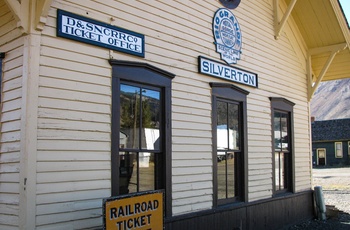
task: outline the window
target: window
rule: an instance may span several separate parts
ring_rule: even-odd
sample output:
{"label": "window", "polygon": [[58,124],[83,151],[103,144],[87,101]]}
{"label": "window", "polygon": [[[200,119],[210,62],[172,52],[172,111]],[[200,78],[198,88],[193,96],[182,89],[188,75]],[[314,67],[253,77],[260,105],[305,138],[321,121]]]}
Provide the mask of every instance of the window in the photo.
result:
{"label": "window", "polygon": [[171,125],[171,81],[174,75],[144,63],[138,63],[123,61],[111,60],[110,62],[113,68],[112,85],[112,148],[111,152],[112,170],[112,196],[152,190],[164,189],[167,205],[167,214],[171,212],[169,199],[171,199],[170,189],[171,183],[171,158],[171,147],[170,143]]}
{"label": "window", "polygon": [[343,156],[342,146],[342,142],[335,142],[335,157],[338,158],[342,158]]}
{"label": "window", "polygon": [[214,163],[213,167],[214,177],[214,206],[230,203],[236,201],[246,201],[247,171],[247,165],[246,157],[247,141],[246,106],[246,99],[248,92],[233,85],[222,83],[210,83],[212,90],[212,98],[213,150],[213,159]]}
{"label": "window", "polygon": [[275,193],[285,192],[289,192],[293,191],[293,166],[292,162],[293,156],[293,134],[292,130],[293,118],[293,109],[294,103],[282,98],[270,98],[271,102],[272,114],[272,120],[273,142],[274,149],[273,153],[274,165],[273,175],[274,179],[274,189]]}
{"label": "window", "polygon": [[326,165],[326,149],[324,148],[320,149],[317,149],[317,165],[324,165],[322,166]]}
{"label": "window", "polygon": [[5,53],[0,53],[0,105],[1,107],[2,99],[2,84],[3,80],[2,79],[2,61],[5,56]]}

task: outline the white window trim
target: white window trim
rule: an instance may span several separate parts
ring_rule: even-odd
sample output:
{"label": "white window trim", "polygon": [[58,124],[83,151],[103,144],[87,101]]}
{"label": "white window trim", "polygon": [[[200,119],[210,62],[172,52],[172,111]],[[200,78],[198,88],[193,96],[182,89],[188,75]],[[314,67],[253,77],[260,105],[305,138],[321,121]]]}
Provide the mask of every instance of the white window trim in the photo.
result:
{"label": "white window trim", "polygon": [[[342,142],[335,142],[335,158],[343,158],[343,153]],[[340,146],[341,156],[338,156],[337,151],[337,145],[340,144]]]}
{"label": "white window trim", "polygon": [[316,150],[317,164],[318,166],[319,164],[319,151],[323,150],[324,152],[325,158],[324,156],[325,160],[325,165],[327,165],[327,156],[326,158],[327,154],[326,156],[327,153],[325,148],[317,148]]}

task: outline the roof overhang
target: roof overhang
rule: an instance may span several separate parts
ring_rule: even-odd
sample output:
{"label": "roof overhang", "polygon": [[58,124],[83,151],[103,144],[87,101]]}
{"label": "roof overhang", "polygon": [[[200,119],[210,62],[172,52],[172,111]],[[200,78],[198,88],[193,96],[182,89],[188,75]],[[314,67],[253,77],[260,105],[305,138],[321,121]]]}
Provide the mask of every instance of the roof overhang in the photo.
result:
{"label": "roof overhang", "polygon": [[33,17],[34,25],[34,29],[41,31],[45,25],[50,7],[53,0],[38,0],[34,1],[26,0],[3,0],[8,7],[12,13],[17,23],[17,27],[21,29],[23,33],[29,33],[31,28],[30,23]]}
{"label": "roof overhang", "polygon": [[[308,54],[307,60],[309,92],[309,101],[319,83],[323,81],[336,80],[350,78],[350,33],[349,26],[338,0],[278,0],[274,0],[275,8],[275,36],[278,37],[283,30],[284,23],[291,17],[292,17],[304,39]],[[284,1],[287,7],[282,16],[278,16],[278,9],[280,1]]]}

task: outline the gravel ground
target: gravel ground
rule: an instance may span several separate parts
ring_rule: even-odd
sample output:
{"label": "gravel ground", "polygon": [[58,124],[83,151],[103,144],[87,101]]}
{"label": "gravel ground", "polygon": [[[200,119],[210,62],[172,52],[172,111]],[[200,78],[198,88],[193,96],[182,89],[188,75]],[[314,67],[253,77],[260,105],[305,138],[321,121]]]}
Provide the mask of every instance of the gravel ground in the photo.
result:
{"label": "gravel ground", "polygon": [[322,186],[323,194],[324,198],[327,208],[327,220],[323,221],[315,219],[298,224],[284,229],[293,230],[297,230],[301,229],[306,230],[312,229],[333,230],[350,230],[350,166],[345,168],[329,168],[313,169],[313,187],[318,186]]}

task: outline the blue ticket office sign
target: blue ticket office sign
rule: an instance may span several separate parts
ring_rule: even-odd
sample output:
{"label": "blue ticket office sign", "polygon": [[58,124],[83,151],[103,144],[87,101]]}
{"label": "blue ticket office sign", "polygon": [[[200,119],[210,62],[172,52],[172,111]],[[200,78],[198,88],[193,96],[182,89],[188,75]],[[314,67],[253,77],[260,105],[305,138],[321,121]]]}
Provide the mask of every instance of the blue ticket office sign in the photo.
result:
{"label": "blue ticket office sign", "polygon": [[57,36],[66,38],[102,47],[126,53],[142,57],[146,56],[145,55],[145,42],[144,35],[108,24],[97,21],[92,19],[77,15],[58,9],[57,12]]}

